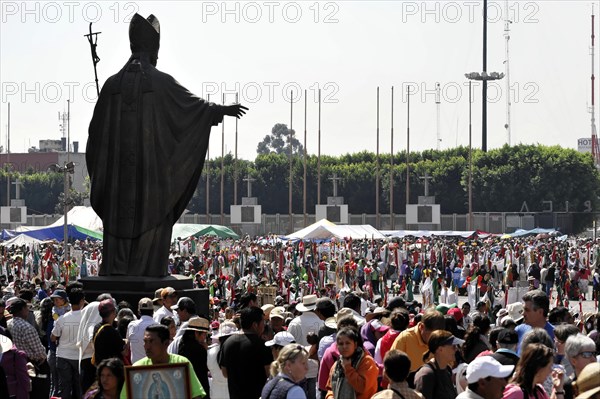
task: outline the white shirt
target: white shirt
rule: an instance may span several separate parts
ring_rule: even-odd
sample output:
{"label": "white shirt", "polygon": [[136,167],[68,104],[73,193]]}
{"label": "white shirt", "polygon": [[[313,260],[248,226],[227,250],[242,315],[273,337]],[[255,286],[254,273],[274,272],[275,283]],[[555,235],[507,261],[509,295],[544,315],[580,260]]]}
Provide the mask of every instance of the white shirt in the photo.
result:
{"label": "white shirt", "polygon": [[157,324],[150,315],[142,315],[140,319],[130,322],[127,329],[127,338],[130,348],[131,355],[130,358],[132,364],[146,356],[144,346],[143,338],[146,327]]}
{"label": "white shirt", "polygon": [[319,318],[314,312],[310,311],[309,312],[305,312],[291,321],[288,330],[294,337],[296,342],[297,343],[303,346],[308,346],[307,338],[306,338],[309,332],[313,332],[317,335],[319,330],[324,324],[324,321]]}
{"label": "white shirt", "polygon": [[217,360],[217,356],[220,349],[219,344],[214,344],[209,347],[207,355],[207,366],[211,374],[212,378],[210,386],[210,397],[218,399],[229,399],[228,383],[226,377],[225,379],[223,375]]}
{"label": "white shirt", "polygon": [[77,345],[77,337],[82,315],[80,310],[75,311],[71,310],[58,318],[52,330],[52,335],[60,338],[57,347],[56,356],[62,358],[72,360],[79,360],[79,349]]}
{"label": "white shirt", "polygon": [[175,321],[176,325],[179,325],[179,321],[178,317],[173,311],[168,309],[164,306],[160,308],[154,313],[153,318],[155,322],[160,324],[161,320],[165,317],[168,316],[172,317]]}

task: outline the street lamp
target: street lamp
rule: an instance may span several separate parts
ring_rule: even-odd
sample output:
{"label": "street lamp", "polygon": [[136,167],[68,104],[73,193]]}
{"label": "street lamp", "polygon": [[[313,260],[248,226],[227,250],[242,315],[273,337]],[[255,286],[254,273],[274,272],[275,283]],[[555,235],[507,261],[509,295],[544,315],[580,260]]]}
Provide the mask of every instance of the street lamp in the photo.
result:
{"label": "street lamp", "polygon": [[482,149],[485,153],[487,150],[487,82],[501,79],[505,76],[504,73],[493,72],[489,73],[483,71],[482,73],[476,72],[465,73],[465,77],[471,81],[472,80],[483,81],[482,110]]}
{"label": "street lamp", "polygon": [[465,73],[465,77],[469,80],[469,166],[468,189],[468,228],[473,229],[472,212],[472,81],[475,80],[484,82],[484,91],[482,113],[482,150],[487,152],[487,81],[494,80],[500,80],[505,76],[504,73],[492,72],[488,74],[485,70],[482,73],[476,72]]}
{"label": "street lamp", "polygon": [[65,262],[69,260],[68,237],[68,223],[67,219],[68,207],[70,204],[69,195],[70,187],[68,175],[70,174],[74,174],[74,162],[65,162],[63,167],[57,164],[52,165],[51,169],[56,172],[64,174],[64,209],[64,235],[63,239],[64,243],[64,258]]}
{"label": "street lamp", "polygon": [[473,223],[472,218],[472,155],[472,97],[472,82],[473,81],[469,80],[469,164],[468,187],[468,230],[472,230]]}

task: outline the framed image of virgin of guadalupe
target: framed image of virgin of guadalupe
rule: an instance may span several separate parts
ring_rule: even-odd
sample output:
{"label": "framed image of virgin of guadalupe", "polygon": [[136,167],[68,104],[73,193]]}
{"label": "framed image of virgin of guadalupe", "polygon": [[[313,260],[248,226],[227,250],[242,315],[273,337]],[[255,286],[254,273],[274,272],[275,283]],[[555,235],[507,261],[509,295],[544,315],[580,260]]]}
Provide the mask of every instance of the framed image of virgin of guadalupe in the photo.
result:
{"label": "framed image of virgin of guadalupe", "polygon": [[191,394],[188,367],[189,363],[175,363],[173,364],[166,364],[143,366],[129,366],[125,368],[125,382],[128,399],[191,399]]}

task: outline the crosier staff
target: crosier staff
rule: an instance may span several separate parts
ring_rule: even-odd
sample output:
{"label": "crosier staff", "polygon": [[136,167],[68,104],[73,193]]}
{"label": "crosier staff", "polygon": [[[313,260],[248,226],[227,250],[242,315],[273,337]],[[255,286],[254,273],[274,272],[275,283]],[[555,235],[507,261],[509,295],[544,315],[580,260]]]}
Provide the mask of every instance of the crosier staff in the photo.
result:
{"label": "crosier staff", "polygon": [[89,27],[89,34],[84,35],[88,40],[91,50],[91,54],[94,68],[96,88],[97,88],[97,94],[99,98],[99,86],[97,73],[97,69],[96,67],[100,59],[97,54],[96,50],[97,44],[97,35],[102,32],[96,32],[92,33],[92,22],[90,22]]}

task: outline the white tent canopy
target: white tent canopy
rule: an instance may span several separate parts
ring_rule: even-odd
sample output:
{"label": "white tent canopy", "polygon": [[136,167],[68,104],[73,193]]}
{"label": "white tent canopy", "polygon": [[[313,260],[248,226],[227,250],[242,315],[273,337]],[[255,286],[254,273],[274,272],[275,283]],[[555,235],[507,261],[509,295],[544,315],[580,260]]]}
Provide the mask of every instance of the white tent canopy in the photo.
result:
{"label": "white tent canopy", "polygon": [[337,225],[325,219],[322,219],[313,224],[285,237],[288,239],[323,240],[334,238],[342,239],[346,238],[359,239],[385,239],[386,237],[376,229],[370,225]]}
{"label": "white tent canopy", "polygon": [[[92,207],[80,206],[74,206],[67,214],[67,222],[70,224],[85,228],[86,229],[94,231],[103,231],[103,224],[101,219],[95,212]],[[64,216],[61,216],[56,222],[52,223],[49,227],[64,226]]]}
{"label": "white tent canopy", "polygon": [[36,243],[41,243],[42,241],[32,237],[28,236],[25,234],[20,234],[8,240],[3,242],[2,245],[5,246],[9,246],[14,245],[19,246],[31,244]]}

